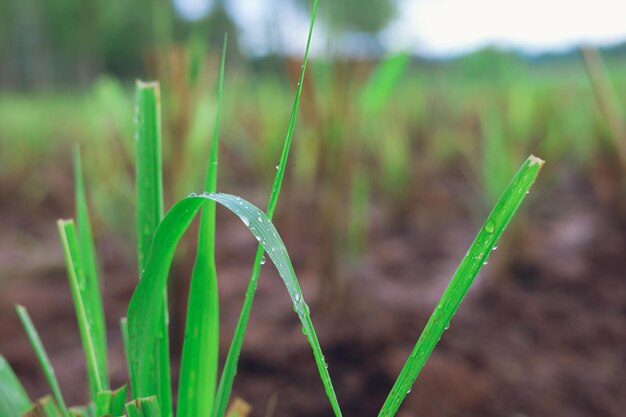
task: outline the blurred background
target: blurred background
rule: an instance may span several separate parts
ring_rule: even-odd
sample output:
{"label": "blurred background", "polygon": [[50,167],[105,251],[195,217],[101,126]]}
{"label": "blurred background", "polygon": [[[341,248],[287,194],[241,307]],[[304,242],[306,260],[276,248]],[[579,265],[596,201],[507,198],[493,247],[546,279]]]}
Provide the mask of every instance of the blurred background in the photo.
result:
{"label": "blurred background", "polygon": [[[626,409],[626,281],[624,277],[626,245],[626,29],[620,4],[612,1],[321,0],[287,176],[275,222],[289,248],[346,416],[375,416],[426,321],[481,224],[517,168],[531,152],[548,161],[542,174],[415,384],[400,416],[623,416]],[[162,90],[166,207],[202,187],[216,108],[215,84],[223,33],[229,36],[222,119],[219,190],[237,194],[264,208],[287,127],[308,29],[311,0],[47,0],[4,0],[0,6],[0,348],[35,399],[49,391],[13,308],[16,302],[29,308],[55,366],[66,400],[73,405],[87,400],[83,355],[55,225],[56,218],[74,216],[71,147],[78,143],[82,151],[95,236],[103,273],[113,386],[127,381],[118,325],[137,280],[134,227],[133,131],[133,80],[159,79]],[[331,416],[310,350],[280,279],[268,262],[262,273],[234,391],[254,406],[253,416]],[[218,209],[218,267],[223,331],[220,348],[224,357],[237,319],[257,243],[233,216]],[[195,237],[190,235],[179,249],[172,273],[172,351],[178,367]]]}

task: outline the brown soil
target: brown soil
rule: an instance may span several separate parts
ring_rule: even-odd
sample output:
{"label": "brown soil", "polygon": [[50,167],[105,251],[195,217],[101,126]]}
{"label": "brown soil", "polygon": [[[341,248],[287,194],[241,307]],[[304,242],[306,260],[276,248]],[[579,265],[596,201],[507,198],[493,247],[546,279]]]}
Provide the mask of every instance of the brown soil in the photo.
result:
{"label": "brown soil", "polygon": [[[577,174],[538,185],[514,225],[475,284],[401,408],[400,416],[549,416],[556,417],[623,416],[626,409],[626,282],[625,278],[626,224]],[[375,204],[371,242],[364,260],[346,268],[350,288],[343,307],[324,312],[319,309],[315,249],[322,237],[294,222],[282,220],[289,208],[278,214],[277,226],[284,236],[309,305],[345,416],[375,416],[427,319],[477,229],[451,191],[442,198],[415,202],[420,212],[399,214]],[[30,210],[16,211],[15,202],[4,196],[1,201],[0,268],[0,351],[10,362],[34,399],[49,391],[13,309],[16,302],[28,308],[48,350],[69,404],[87,400],[84,359],[54,223],[56,217],[71,214],[71,205],[45,201]],[[234,390],[254,406],[253,416],[263,416],[275,406],[274,416],[328,416],[332,415],[310,351],[281,281],[268,261],[262,274]],[[226,352],[240,308],[256,243],[232,215],[219,211],[219,266],[223,329],[222,353]],[[109,331],[110,369],[114,386],[127,380],[118,325],[136,281],[131,255],[132,245],[101,233],[97,243],[106,278],[105,297]],[[184,280],[190,270],[188,261],[175,267],[174,273]],[[175,321],[172,331],[174,353],[179,349],[180,327]]]}

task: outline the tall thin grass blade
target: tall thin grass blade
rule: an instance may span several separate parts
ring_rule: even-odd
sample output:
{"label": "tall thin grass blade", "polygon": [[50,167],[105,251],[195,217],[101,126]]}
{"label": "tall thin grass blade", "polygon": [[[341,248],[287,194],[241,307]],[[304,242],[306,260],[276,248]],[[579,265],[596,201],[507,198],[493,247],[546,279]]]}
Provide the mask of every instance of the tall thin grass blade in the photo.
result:
{"label": "tall thin grass blade", "polygon": [[303,331],[312,347],[316,364],[328,397],[337,417],[341,413],[324,358],[310,316],[308,307],[304,300],[294,271],[285,247],[270,219],[261,210],[239,197],[226,194],[205,194],[198,196],[185,198],[173,206],[157,229],[146,269],[131,299],[128,312],[128,323],[129,337],[132,342],[130,355],[138,384],[145,384],[150,375],[152,359],[143,347],[152,345],[159,337],[159,328],[160,304],[151,302],[167,285],[168,274],[177,244],[200,208],[210,200],[214,200],[238,215],[273,261],[284,282],[303,327]]}
{"label": "tall thin grass blade", "polygon": [[63,399],[56,375],[49,358],[44,348],[38,333],[26,309],[22,305],[17,305],[16,310],[29,339],[34,349],[54,397],[61,411],[62,417],[70,417],[69,411]]}
{"label": "tall thin grass blade", "polygon": [[[77,275],[87,317],[89,324],[89,328],[95,351],[102,389],[108,389],[109,385],[107,365],[107,355],[106,326],[102,302],[101,285],[98,275],[98,267],[89,214],[85,189],[82,166],[79,148],[75,146],[73,156],[75,183],[76,224],[78,235],[79,256],[82,273]],[[93,401],[98,393],[94,389],[94,384],[91,383]]]}
{"label": "tall thin grass blade", "polygon": [[[240,315],[227,356],[220,380],[212,417],[224,417],[225,411],[229,401],[246,330],[256,290],[261,268],[263,255],[263,248],[259,245],[257,249],[249,282]],[[300,99],[302,91],[314,25],[317,12],[318,0],[314,0],[306,47],[303,59],[302,69],[297,87],[289,123],[284,143],[272,188],[266,213],[268,218],[272,219],[277,205],[293,137]],[[338,406],[333,405],[335,412],[339,411]]]}
{"label": "tall thin grass blade", "polygon": [[1,354],[0,356],[0,416],[7,417],[22,417],[22,414],[29,410],[31,406],[31,402],[25,390],[13,371],[9,364]]}
{"label": "tall thin grass blade", "polygon": [[473,242],[432,314],[384,404],[378,417],[389,417],[394,416],[439,340],[448,327],[453,316],[459,307],[470,286],[481,268],[487,261],[502,234],[522,203],[545,162],[534,156],[530,156],[522,165],[505,190]]}
{"label": "tall thin grass blade", "polygon": [[93,401],[96,401],[98,392],[107,388],[106,376],[102,376],[97,357],[94,335],[88,315],[86,306],[90,301],[86,296],[84,279],[81,287],[80,278],[84,273],[81,260],[77,232],[73,220],[59,220],[57,224],[65,259],[71,291],[75,307],[83,347],[85,352],[90,388]]}
{"label": "tall thin grass blade", "polygon": [[[160,91],[158,83],[145,83],[138,81],[136,87],[136,103],[135,126],[136,157],[137,208],[138,252],[138,264],[141,277],[144,271],[155,231],[163,215],[162,155],[161,150],[161,120]],[[143,345],[143,349],[154,349],[154,361],[151,371],[152,377],[131,382],[133,397],[146,397],[157,394],[164,417],[172,417],[171,373],[169,359],[169,345],[167,299],[167,288],[162,288],[162,294],[157,298],[152,298],[151,303],[161,304],[159,320],[160,335],[153,345]],[[131,376],[136,376],[136,372],[132,369]],[[131,338],[130,343],[135,343]]]}
{"label": "tall thin grass blade", "polygon": [[[216,204],[212,200],[203,207],[201,216],[196,259],[192,275],[180,372],[177,416],[202,417],[211,415],[217,382],[219,343],[219,308],[218,285],[215,257],[215,222]],[[218,144],[223,84],[226,54],[227,40],[225,35],[217,87],[217,109],[213,139],[208,166],[205,187],[205,192],[214,193],[217,188]]]}

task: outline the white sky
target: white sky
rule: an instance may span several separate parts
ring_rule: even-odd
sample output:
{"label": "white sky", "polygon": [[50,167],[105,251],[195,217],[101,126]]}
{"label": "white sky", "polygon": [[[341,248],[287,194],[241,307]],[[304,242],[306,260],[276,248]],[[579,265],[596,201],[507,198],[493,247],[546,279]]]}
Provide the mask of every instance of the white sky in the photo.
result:
{"label": "white sky", "polygon": [[[583,42],[600,45],[616,43],[626,39],[626,0],[398,0],[398,17],[381,35],[384,44],[391,49],[408,49],[418,53],[434,56],[442,56],[467,52],[488,45],[519,48],[529,52],[553,51],[567,48]],[[263,53],[267,50],[267,39],[281,39],[281,47],[290,52],[303,52],[308,26],[308,16],[284,5],[289,1],[251,0],[229,0],[229,10],[242,29],[242,42],[247,50]],[[174,0],[181,14],[191,16],[205,14],[210,8],[212,0]],[[316,43],[318,49],[323,47],[322,34],[318,26]],[[341,0],[320,0],[319,7],[324,7],[324,2]]]}

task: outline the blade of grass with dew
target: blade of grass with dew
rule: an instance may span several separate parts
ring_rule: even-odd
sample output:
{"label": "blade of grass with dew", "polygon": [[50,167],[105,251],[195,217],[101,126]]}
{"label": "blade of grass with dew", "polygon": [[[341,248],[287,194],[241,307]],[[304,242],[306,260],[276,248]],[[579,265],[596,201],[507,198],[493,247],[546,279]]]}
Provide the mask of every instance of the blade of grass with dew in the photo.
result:
{"label": "blade of grass with dew", "polygon": [[16,310],[21,322],[34,349],[54,397],[61,411],[63,417],[70,417],[68,409],[63,399],[56,375],[49,358],[44,348],[38,333],[25,307],[17,304]]}
{"label": "blade of grass with dew", "polygon": [[[212,201],[206,204],[202,210],[199,231],[196,260],[192,274],[180,371],[177,416],[202,417],[211,415],[216,390],[219,354],[219,308],[218,285],[215,257],[215,227],[216,203]],[[227,36],[225,36],[217,85],[217,107],[214,132],[205,185],[205,191],[211,193],[217,192],[217,177],[220,117],[227,42]]]}
{"label": "blade of grass with dew", "polygon": [[285,246],[268,216],[259,209],[241,198],[226,194],[206,194],[199,196],[190,196],[183,199],[172,207],[157,229],[145,271],[130,301],[128,312],[128,327],[131,350],[130,354],[136,379],[139,384],[145,384],[150,375],[151,359],[144,351],[144,346],[150,346],[158,340],[160,304],[151,302],[167,286],[168,274],[174,254],[179,241],[200,208],[210,200],[214,200],[238,215],[254,236],[276,266],[280,275],[283,280],[302,325],[303,331],[312,347],[315,361],[323,384],[335,414],[341,416],[339,405],[330,378],[323,354],[311,320],[308,307],[305,302]]}
{"label": "blade of grass with dew", "polygon": [[160,417],[161,415],[159,404],[156,396],[149,396],[151,397],[140,398],[132,401],[126,404],[126,410],[129,417]]}
{"label": "blade of grass with dew", "polygon": [[[155,82],[149,83],[138,81],[136,87],[136,105],[135,126],[136,156],[137,206],[138,262],[140,276],[144,270],[155,231],[163,215],[162,155],[161,150],[161,113],[159,84]],[[172,417],[171,372],[170,368],[167,299],[167,289],[163,287],[163,294],[158,298],[153,298],[150,302],[163,304],[159,318],[160,336],[153,346],[143,345],[143,349],[154,349],[154,354],[146,354],[154,359],[151,378],[143,379],[141,384],[133,380],[131,386],[134,397],[145,397],[157,394],[163,417]],[[137,372],[133,370],[130,375],[135,376]]]}
{"label": "blade of grass with dew", "polygon": [[481,268],[487,261],[492,251],[496,246],[499,239],[526,196],[538,175],[544,163],[541,159],[531,155],[522,165],[507,187],[467,252],[431,316],[385,402],[378,417],[390,417],[395,415],[400,406],[443,333],[448,327],[453,316],[459,307],[470,286]]}
{"label": "blade of grass with dew", "polygon": [[86,358],[88,378],[93,402],[96,402],[98,392],[106,388],[105,378],[101,375],[95,345],[95,341],[88,316],[87,312],[86,305],[90,300],[84,298],[85,292],[79,282],[79,278],[84,272],[82,268],[77,232],[73,220],[58,220],[57,225],[63,249],[70,286],[75,308],[82,342]]}
{"label": "blade of grass with dew", "polygon": [[[98,277],[98,271],[96,255],[88,209],[79,146],[74,146],[73,159],[75,183],[76,225],[78,234],[79,256],[82,274],[77,274],[84,303],[85,311],[89,324],[89,329],[95,351],[102,389],[109,389],[109,385],[107,365],[107,357],[106,326],[102,302],[101,283]],[[93,383],[91,383],[92,391],[92,398],[94,402],[98,393],[93,391]]]}
{"label": "blade of grass with dew", "polygon": [[22,417],[22,414],[29,410],[31,406],[31,402],[26,392],[7,361],[1,354],[0,357],[0,416],[7,417]]}
{"label": "blade of grass with dew", "polygon": [[[224,417],[230,397],[248,322],[262,264],[263,249],[259,244],[255,257],[251,274],[240,315],[227,356],[220,380],[217,393],[212,417]],[[309,29],[300,77],[298,83],[286,136],[277,170],[273,184],[266,214],[268,218],[272,219],[276,208],[291,146],[306,69],[314,25],[317,12],[318,0],[315,0],[313,4]],[[338,404],[333,403],[333,408],[336,414],[340,413]]]}

